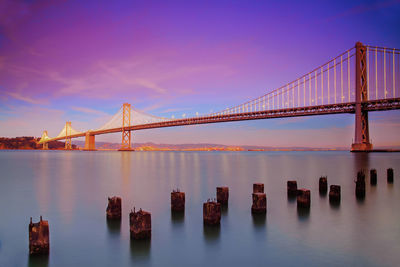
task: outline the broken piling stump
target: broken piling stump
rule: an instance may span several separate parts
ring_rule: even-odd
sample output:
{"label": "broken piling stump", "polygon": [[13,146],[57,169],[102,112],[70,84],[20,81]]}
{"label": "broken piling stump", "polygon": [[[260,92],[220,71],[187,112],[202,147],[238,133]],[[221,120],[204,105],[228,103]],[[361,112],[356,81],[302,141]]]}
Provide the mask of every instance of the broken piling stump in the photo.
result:
{"label": "broken piling stump", "polygon": [[371,169],[370,172],[370,184],[372,185],[376,185],[377,183],[377,173],[376,169]]}
{"label": "broken piling stump", "polygon": [[264,193],[264,184],[262,183],[254,183],[253,186],[253,193]]}
{"label": "broken piling stump", "polygon": [[330,185],[329,200],[332,203],[339,203],[341,199],[341,189],[340,185]]}
{"label": "broken piling stump", "polygon": [[253,214],[261,214],[266,213],[266,208],[267,204],[266,195],[265,193],[253,193],[252,196],[252,205],[251,210]]}
{"label": "broken piling stump", "polygon": [[327,192],[328,186],[327,181],[327,177],[325,176],[323,176],[319,178],[319,193],[322,194],[326,194]]}
{"label": "broken piling stump", "polygon": [[141,239],[147,239],[151,238],[151,213],[144,211],[141,209],[137,212],[135,212],[135,207],[134,210],[130,212],[129,218],[130,216],[130,236],[134,239],[136,240]]}
{"label": "broken piling stump", "polygon": [[392,168],[388,168],[390,169],[387,169],[387,182],[389,183],[393,183],[393,175],[394,177],[393,173],[393,169]]}
{"label": "broken piling stump", "polygon": [[360,170],[357,174],[357,180],[355,181],[356,185],[355,191],[357,199],[358,198],[364,198],[365,196],[365,174],[363,170]]}
{"label": "broken piling stump", "polygon": [[293,180],[289,181],[287,181],[287,192],[288,196],[296,196],[297,194],[297,181]]}
{"label": "broken piling stump", "polygon": [[107,218],[108,219],[121,219],[122,207],[122,202],[120,197],[117,197],[115,196],[111,198],[108,198],[108,205],[106,210]]}
{"label": "broken piling stump", "polygon": [[173,190],[173,192],[171,192],[171,210],[180,212],[185,210],[185,194],[184,192],[180,192],[178,188],[177,190]]}
{"label": "broken piling stump", "polygon": [[42,220],[42,216],[40,216],[40,221],[37,223],[32,223],[32,217],[30,218],[29,231],[29,252],[31,255],[36,254],[49,254],[49,225],[47,220]]}
{"label": "broken piling stump", "polygon": [[310,208],[310,204],[311,200],[310,195],[310,190],[304,189],[299,189],[297,192],[297,207],[300,208]]}
{"label": "broken piling stump", "polygon": [[217,202],[221,204],[222,205],[226,205],[228,204],[229,194],[229,187],[218,187],[216,188],[217,192]]}
{"label": "broken piling stump", "polygon": [[221,214],[221,204],[213,200],[209,199],[208,198],[207,202],[203,203],[203,220],[204,224],[209,225],[218,225],[220,224]]}

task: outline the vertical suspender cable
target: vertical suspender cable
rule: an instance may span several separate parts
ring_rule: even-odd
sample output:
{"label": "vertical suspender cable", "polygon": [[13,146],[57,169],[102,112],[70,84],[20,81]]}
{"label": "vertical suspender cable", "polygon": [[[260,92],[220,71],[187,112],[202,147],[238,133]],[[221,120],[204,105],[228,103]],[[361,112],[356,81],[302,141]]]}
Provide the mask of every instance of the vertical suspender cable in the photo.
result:
{"label": "vertical suspender cable", "polygon": [[393,49],[393,61],[392,59],[393,63],[393,72],[392,70],[393,76],[393,96],[391,97],[395,98],[395,49]]}
{"label": "vertical suspender cable", "polygon": [[318,103],[318,99],[317,88],[317,71],[314,72],[315,80],[315,105],[319,104]]}
{"label": "vertical suspender cable", "polygon": [[369,48],[368,45],[366,51],[367,67],[367,100],[370,100],[369,83]]}
{"label": "vertical suspender cable", "polygon": [[311,73],[309,73],[309,106],[311,106]]}
{"label": "vertical suspender cable", "polygon": [[384,65],[384,98],[385,100],[387,95],[386,80],[386,52],[385,50],[387,49],[383,48]]}
{"label": "vertical suspender cable", "polygon": [[321,67],[321,100],[322,100],[321,104],[323,105],[324,101],[323,100],[324,96],[323,91],[323,67]]}
{"label": "vertical suspender cable", "polygon": [[298,81],[297,86],[297,103],[298,101],[297,107],[301,106],[300,105],[300,94],[299,96],[300,92],[300,88],[298,87],[300,87],[299,80],[298,78],[297,83]]}
{"label": "vertical suspender cable", "polygon": [[327,78],[327,91],[328,89],[327,98],[327,104],[330,104],[330,63],[328,62]]}
{"label": "vertical suspender cable", "polygon": [[344,99],[343,92],[343,56],[341,56],[341,66],[340,64],[341,72],[341,103],[343,103],[343,97]]}
{"label": "vertical suspender cable", "polygon": [[337,68],[336,63],[336,59],[334,59],[334,104],[336,104],[337,100],[337,91],[336,88],[337,90],[336,82],[337,84],[336,66]]}
{"label": "vertical suspender cable", "polygon": [[377,55],[378,47],[376,47],[375,50],[375,94],[376,92],[375,97],[375,99],[378,99],[378,75],[377,60]]}
{"label": "vertical suspender cable", "polygon": [[306,92],[306,84],[305,75],[303,78],[303,89],[304,93],[303,98],[303,106],[305,106],[306,94],[305,90]]}
{"label": "vertical suspender cable", "polygon": [[350,102],[350,53],[348,50],[348,56],[347,61],[348,71],[347,69],[348,73],[348,102]]}

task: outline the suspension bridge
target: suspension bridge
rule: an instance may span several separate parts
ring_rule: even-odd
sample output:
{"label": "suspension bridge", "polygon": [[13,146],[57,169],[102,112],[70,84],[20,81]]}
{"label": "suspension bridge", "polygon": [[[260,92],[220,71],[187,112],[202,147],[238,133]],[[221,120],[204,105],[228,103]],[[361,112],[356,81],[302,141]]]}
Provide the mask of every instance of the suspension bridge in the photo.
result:
{"label": "suspension bridge", "polygon": [[71,122],[67,122],[58,136],[50,138],[45,130],[39,142],[43,145],[43,149],[48,149],[48,143],[52,141],[65,140],[65,149],[72,149],[71,138],[85,137],[85,145],[84,150],[95,150],[95,135],[122,132],[121,150],[132,150],[131,135],[132,131],[155,128],[249,120],[291,117],[346,113],[355,113],[355,133],[354,142],[351,147],[351,151],[371,151],[373,147],[370,141],[368,121],[368,112],[400,109],[400,66],[399,61],[400,53],[399,49],[365,45],[357,41],[355,46],[335,57],[331,60],[300,77],[260,97],[218,112],[179,119],[154,116],[133,108],[127,103],[123,104],[119,111],[106,123],[98,129],[81,132],[72,128]]}

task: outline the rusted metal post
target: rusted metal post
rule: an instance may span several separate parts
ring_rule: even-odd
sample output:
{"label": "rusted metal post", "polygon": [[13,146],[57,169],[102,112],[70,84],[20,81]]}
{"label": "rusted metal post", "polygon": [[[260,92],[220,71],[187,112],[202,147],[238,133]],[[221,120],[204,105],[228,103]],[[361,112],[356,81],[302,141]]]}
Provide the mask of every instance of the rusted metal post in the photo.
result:
{"label": "rusted metal post", "polygon": [[115,196],[111,198],[108,198],[108,205],[106,211],[107,219],[121,219],[122,207],[122,201],[120,197],[117,197]]}
{"label": "rusted metal post", "polygon": [[388,168],[390,169],[387,169],[387,182],[389,183],[393,183],[394,173],[392,168]]}
{"label": "rusted metal post", "polygon": [[297,181],[293,180],[289,181],[287,181],[287,192],[288,196],[296,196],[297,194]]}
{"label": "rusted metal post", "polygon": [[49,250],[50,246],[49,241],[49,226],[48,221],[44,220],[42,220],[42,216],[40,216],[40,221],[37,223],[32,223],[32,217],[30,218],[29,231],[29,252],[31,255],[34,254],[49,254]]}
{"label": "rusted metal post", "polygon": [[377,183],[377,173],[376,169],[371,169],[370,172],[370,184],[372,185],[376,185]]}
{"label": "rusted metal post", "polygon": [[215,201],[209,199],[207,202],[203,203],[203,220],[204,224],[209,225],[218,225],[220,224],[221,214],[221,204]]}
{"label": "rusted metal post", "polygon": [[327,177],[325,176],[323,176],[319,178],[319,193],[322,194],[326,194],[328,186],[327,179]]}
{"label": "rusted metal post", "polygon": [[332,203],[339,203],[341,199],[341,189],[340,185],[331,185],[330,188],[329,197],[329,201]]}
{"label": "rusted metal post", "polygon": [[355,62],[356,60],[355,91],[355,100],[356,104],[355,109],[355,137],[353,145],[352,143],[351,151],[355,152],[360,151],[368,151],[372,150],[372,145],[369,138],[368,113],[366,107],[368,99],[367,84],[367,65],[366,48],[361,42],[357,42],[355,46],[356,50],[355,55],[356,53]]}
{"label": "rusted metal post", "polygon": [[297,192],[297,207],[300,208],[310,208],[311,199],[310,194],[310,190],[304,189],[299,189]]}
{"label": "rusted metal post", "polygon": [[141,209],[137,212],[135,212],[135,207],[134,210],[129,214],[130,220],[130,237],[136,240],[141,239],[147,239],[151,238],[151,213],[144,211]]}
{"label": "rusted metal post", "polygon": [[252,205],[251,209],[252,213],[257,214],[262,213],[266,213],[267,202],[266,195],[265,193],[253,193],[252,196]]}
{"label": "rusted metal post", "polygon": [[253,193],[264,193],[264,184],[262,183],[254,183],[253,186]]}
{"label": "rusted metal post", "polygon": [[226,205],[228,204],[229,194],[229,187],[217,187],[216,190],[217,198],[217,202],[221,204],[222,205]]}
{"label": "rusted metal post", "polygon": [[185,210],[185,193],[180,191],[178,188],[177,190],[173,190],[171,193],[171,210],[180,212]]}
{"label": "rusted metal post", "polygon": [[357,198],[364,198],[365,196],[365,174],[363,170],[360,170],[357,174],[357,180],[355,181],[356,185],[355,193]]}

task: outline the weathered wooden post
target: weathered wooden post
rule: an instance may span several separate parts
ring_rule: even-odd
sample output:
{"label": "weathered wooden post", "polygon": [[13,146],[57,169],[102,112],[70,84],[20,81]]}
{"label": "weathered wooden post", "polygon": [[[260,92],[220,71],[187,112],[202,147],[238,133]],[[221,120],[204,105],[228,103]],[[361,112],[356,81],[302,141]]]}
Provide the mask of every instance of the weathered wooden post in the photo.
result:
{"label": "weathered wooden post", "polygon": [[388,169],[387,170],[387,182],[389,183],[393,183],[394,173],[393,174],[393,170],[394,169],[390,168]]}
{"label": "weathered wooden post", "polygon": [[332,203],[339,203],[341,199],[341,189],[340,185],[330,185],[329,200]]}
{"label": "weathered wooden post", "polygon": [[108,205],[106,211],[107,219],[121,219],[122,207],[122,201],[120,197],[117,197],[115,196],[111,198],[108,198]]}
{"label": "weathered wooden post", "polygon": [[310,208],[311,197],[310,196],[310,190],[304,189],[299,189],[297,192],[297,207],[300,208]]}
{"label": "weathered wooden post", "polygon": [[376,169],[371,169],[370,172],[370,184],[372,185],[376,185],[377,183],[377,173]]}
{"label": "weathered wooden post", "polygon": [[29,252],[31,255],[34,254],[49,254],[49,250],[50,246],[49,241],[49,225],[47,220],[42,220],[42,216],[40,216],[40,221],[37,223],[32,223],[32,217],[30,218],[29,231]]}
{"label": "weathered wooden post", "polygon": [[356,185],[355,193],[357,198],[364,198],[365,196],[365,174],[363,170],[360,170],[357,174],[357,180],[355,181]]}
{"label": "weathered wooden post", "polygon": [[287,192],[288,196],[293,196],[293,197],[297,195],[297,181],[293,180],[289,181],[287,181]]}
{"label": "weathered wooden post", "polygon": [[204,224],[209,225],[218,225],[220,224],[221,214],[221,204],[217,202],[210,199],[208,199],[207,202],[203,203],[203,220]]}
{"label": "weathered wooden post", "polygon": [[253,193],[264,193],[264,184],[262,183],[254,183],[253,186]]}
{"label": "weathered wooden post", "polygon": [[178,188],[177,190],[173,190],[171,193],[171,210],[180,212],[185,210],[185,193],[180,191]]}
{"label": "weathered wooden post", "polygon": [[267,203],[266,194],[264,193],[253,193],[252,196],[252,205],[251,210],[253,214],[261,214],[266,213],[266,209]]}
{"label": "weathered wooden post", "polygon": [[216,188],[217,192],[217,202],[221,204],[222,205],[226,205],[228,204],[229,194],[229,187],[218,187]]}
{"label": "weathered wooden post", "polygon": [[325,176],[323,176],[319,178],[319,193],[322,194],[326,194],[327,192],[328,185],[327,182],[327,177]]}
{"label": "weathered wooden post", "polygon": [[136,240],[141,239],[147,239],[151,238],[151,213],[144,211],[141,209],[137,212],[135,212],[135,207],[134,210],[130,212],[129,218],[130,216],[130,236],[134,239]]}

